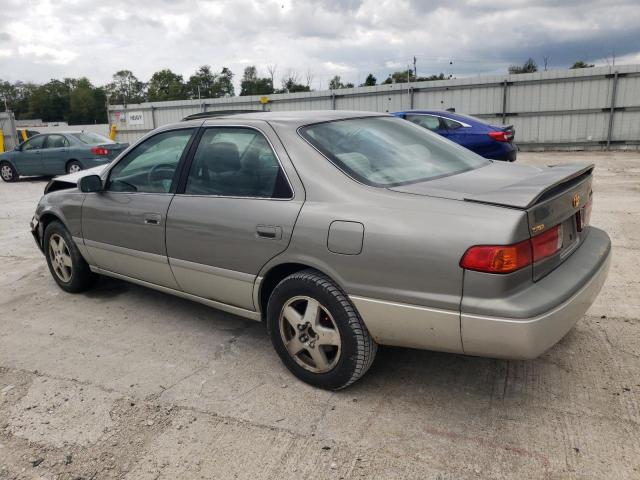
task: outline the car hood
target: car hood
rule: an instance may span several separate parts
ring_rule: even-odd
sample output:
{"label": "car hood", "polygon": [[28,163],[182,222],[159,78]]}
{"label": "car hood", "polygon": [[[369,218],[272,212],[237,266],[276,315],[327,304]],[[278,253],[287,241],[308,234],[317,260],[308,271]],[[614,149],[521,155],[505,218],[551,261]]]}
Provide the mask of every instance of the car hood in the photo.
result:
{"label": "car hood", "polygon": [[46,185],[44,192],[46,194],[53,191],[65,189],[74,188],[77,186],[80,179],[86,176],[93,175],[101,175],[103,171],[107,168],[108,164],[100,165],[92,168],[69,174],[55,177]]}
{"label": "car hood", "polygon": [[515,208],[527,209],[534,204],[546,193],[561,185],[581,176],[590,174],[595,165],[581,165],[569,164],[554,166],[545,166],[541,167],[501,162],[492,162],[483,167],[458,174],[423,182],[389,188],[393,191],[417,195],[422,195],[491,204]]}

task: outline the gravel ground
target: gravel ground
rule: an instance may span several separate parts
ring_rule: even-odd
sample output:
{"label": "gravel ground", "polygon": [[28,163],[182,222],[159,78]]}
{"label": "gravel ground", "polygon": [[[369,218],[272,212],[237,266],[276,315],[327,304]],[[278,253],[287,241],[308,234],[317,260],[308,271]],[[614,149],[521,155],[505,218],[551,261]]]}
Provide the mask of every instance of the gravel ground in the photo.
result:
{"label": "gravel ground", "polygon": [[608,230],[615,248],[611,273],[599,298],[586,315],[561,342],[537,360],[513,362],[405,349],[381,348],[373,366],[364,379],[345,391],[330,393],[301,384],[288,373],[273,352],[263,326],[197,304],[115,280],[103,279],[95,290],[83,295],[66,295],[54,283],[28,231],[28,223],[47,180],[30,179],[14,184],[0,184],[0,479],[221,479],[382,478],[386,479],[569,478],[640,479],[640,282],[636,273],[640,259],[640,153],[520,153],[522,163],[596,162],[594,224]]}

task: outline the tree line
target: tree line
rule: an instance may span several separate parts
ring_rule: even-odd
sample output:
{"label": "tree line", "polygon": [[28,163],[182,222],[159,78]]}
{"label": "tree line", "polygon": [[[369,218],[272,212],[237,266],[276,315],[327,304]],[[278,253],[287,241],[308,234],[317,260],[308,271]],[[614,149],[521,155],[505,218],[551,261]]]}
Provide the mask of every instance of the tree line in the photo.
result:
{"label": "tree line", "polygon": [[[147,102],[228,97],[235,96],[234,73],[225,66],[219,72],[213,71],[210,65],[202,65],[187,79],[169,69],[164,69],[154,73],[148,82],[143,82],[129,70],[118,71],[112,77],[112,81],[102,86],[95,86],[85,77],[77,78],[53,79],[44,84],[17,81],[13,83],[0,80],[0,107],[4,101],[5,108],[13,111],[18,119],[41,119],[46,122],[65,121],[72,125],[77,124],[107,123],[107,103],[125,105]],[[310,69],[303,75],[291,69],[285,71],[276,86],[277,65],[267,65],[267,76],[260,76],[255,66],[246,66],[240,81],[240,96],[253,95],[268,95],[278,93],[310,92],[314,76]],[[415,70],[407,69],[389,74],[382,84],[440,80],[452,78],[441,73],[427,76],[417,76]],[[508,73],[527,73],[536,72],[538,68],[534,60],[530,58],[522,65],[511,65]],[[333,90],[356,87],[353,83],[343,81],[338,74],[328,81],[328,89]],[[370,72],[360,87],[377,85],[379,80]],[[577,60],[570,68],[588,68],[594,65]]]}

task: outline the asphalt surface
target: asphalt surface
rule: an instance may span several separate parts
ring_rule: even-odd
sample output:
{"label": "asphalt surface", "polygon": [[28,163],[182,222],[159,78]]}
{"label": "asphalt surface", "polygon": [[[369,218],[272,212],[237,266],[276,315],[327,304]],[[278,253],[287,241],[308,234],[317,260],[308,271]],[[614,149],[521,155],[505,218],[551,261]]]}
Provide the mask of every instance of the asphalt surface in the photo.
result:
{"label": "asphalt surface", "polygon": [[361,381],[344,391],[332,393],[312,388],[291,377],[273,351],[263,326],[190,302],[116,280],[103,279],[93,291],[75,296],[58,289],[29,233],[28,224],[47,179],[28,179],[12,185],[0,181],[0,479],[261,479],[344,478],[423,479],[531,478],[640,479],[640,277],[640,153],[520,153],[519,162],[536,164],[596,162],[593,224],[609,231],[615,248],[611,271],[600,297],[576,327],[555,347],[535,361],[506,361],[396,348],[381,348],[373,367]]}

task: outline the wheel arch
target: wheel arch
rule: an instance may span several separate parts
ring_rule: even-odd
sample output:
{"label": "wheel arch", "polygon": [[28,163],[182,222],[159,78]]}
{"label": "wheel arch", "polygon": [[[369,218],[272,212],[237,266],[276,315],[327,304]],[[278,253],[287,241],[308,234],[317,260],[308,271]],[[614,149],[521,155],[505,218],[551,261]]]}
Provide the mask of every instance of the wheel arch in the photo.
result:
{"label": "wheel arch", "polygon": [[73,162],[77,162],[82,168],[83,166],[83,165],[81,161],[79,159],[75,158],[69,158],[65,163],[65,172],[69,173],[68,172],[69,165]]}
{"label": "wheel arch", "polygon": [[336,279],[337,275],[333,274],[327,269],[321,267],[312,262],[301,260],[293,260],[271,265],[266,267],[260,277],[259,284],[255,290],[254,295],[254,301],[262,315],[263,319],[266,313],[268,301],[271,294],[280,281],[292,274],[305,269],[312,269],[326,276],[338,285],[342,289],[344,290],[341,280]]}

